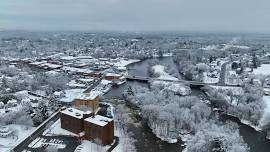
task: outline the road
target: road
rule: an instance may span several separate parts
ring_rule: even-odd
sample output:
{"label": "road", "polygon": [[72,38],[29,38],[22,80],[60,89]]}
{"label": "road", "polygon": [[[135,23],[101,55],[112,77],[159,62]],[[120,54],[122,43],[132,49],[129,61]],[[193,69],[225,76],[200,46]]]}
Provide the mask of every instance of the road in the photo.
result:
{"label": "road", "polygon": [[143,81],[147,81],[147,82],[151,80],[164,81],[180,83],[196,86],[203,86],[207,85],[216,86],[233,87],[240,87],[240,85],[235,85],[225,84],[226,67],[227,62],[226,64],[225,62],[222,66],[221,70],[220,79],[218,83],[207,83],[196,81],[179,80],[175,80],[161,79],[148,77],[136,76],[129,76],[131,75],[126,76],[126,79],[131,80]]}
{"label": "road", "polygon": [[103,78],[104,77],[100,78],[92,85],[86,89],[83,93],[90,93],[92,89],[93,89],[97,86],[99,85]]}
{"label": "road", "polygon": [[20,143],[15,147],[13,149],[14,152],[20,152],[24,150],[39,151],[37,152],[44,151],[46,147],[40,148],[29,148],[28,145],[37,138],[43,138],[49,141],[55,139],[62,140],[64,144],[68,145],[62,150],[60,151],[65,151],[67,152],[74,151],[78,144],[79,144],[77,138],[73,137],[63,136],[52,136],[46,137],[42,135],[45,130],[49,128],[51,123],[54,122],[56,122],[59,118],[59,111],[58,113],[51,117],[44,123],[40,125],[36,131],[35,131],[28,137]]}
{"label": "road", "polygon": [[226,69],[226,65],[227,67],[228,62],[226,62],[222,64],[220,74],[219,80],[219,84],[224,85],[225,85]]}

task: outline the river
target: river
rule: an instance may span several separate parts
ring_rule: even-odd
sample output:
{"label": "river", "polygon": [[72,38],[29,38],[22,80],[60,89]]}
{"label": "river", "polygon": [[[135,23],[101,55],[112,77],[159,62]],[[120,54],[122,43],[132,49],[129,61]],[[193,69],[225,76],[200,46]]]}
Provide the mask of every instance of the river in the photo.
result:
{"label": "river", "polygon": [[[181,143],[171,144],[162,141],[155,136],[147,125],[143,124],[142,127],[136,127],[130,124],[129,130],[134,134],[134,138],[138,141],[135,143],[136,149],[140,152],[181,152],[182,150]],[[270,152],[270,141],[265,138],[266,135],[264,133],[258,132],[252,128],[239,122],[239,120],[229,116],[225,115],[221,115],[221,120],[229,120],[238,123],[239,127],[240,134],[243,138],[250,148],[250,152]],[[143,76],[149,76],[147,72],[147,68],[150,62],[154,60],[158,60],[160,64],[175,66],[172,57],[164,57],[157,59],[149,59],[136,63],[134,63],[128,66],[128,71],[130,75]],[[108,92],[104,97],[110,98],[114,97],[115,98],[122,98],[122,92],[126,90],[129,86],[138,85],[148,87],[148,84],[146,83],[134,81],[127,81],[126,83],[120,86],[115,87]],[[198,89],[192,88],[192,95],[197,96],[204,96],[204,93]]]}

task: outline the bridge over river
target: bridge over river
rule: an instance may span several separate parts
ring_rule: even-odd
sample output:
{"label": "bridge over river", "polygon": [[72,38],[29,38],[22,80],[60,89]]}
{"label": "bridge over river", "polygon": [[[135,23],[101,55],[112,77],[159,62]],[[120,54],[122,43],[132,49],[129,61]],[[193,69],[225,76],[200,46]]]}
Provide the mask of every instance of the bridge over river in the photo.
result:
{"label": "bridge over river", "polygon": [[241,87],[241,85],[232,85],[221,83],[207,83],[196,81],[180,80],[163,79],[153,78],[150,77],[136,76],[135,76],[128,75],[124,77],[128,80],[141,81],[149,82],[147,81],[162,81],[173,82],[186,84],[196,86],[207,86],[205,85],[217,86],[234,87]]}

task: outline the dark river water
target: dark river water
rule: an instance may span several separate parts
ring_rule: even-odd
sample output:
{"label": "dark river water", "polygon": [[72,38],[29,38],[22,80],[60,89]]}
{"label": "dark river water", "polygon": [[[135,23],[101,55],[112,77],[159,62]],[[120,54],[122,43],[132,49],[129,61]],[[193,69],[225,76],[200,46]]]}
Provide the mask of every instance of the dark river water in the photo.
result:
{"label": "dark river water", "polygon": [[[130,125],[129,130],[134,134],[134,138],[138,141],[135,144],[137,151],[142,152],[181,152],[183,148],[181,146],[182,143],[170,144],[162,141],[155,136],[147,126],[148,125],[143,125],[143,127],[137,127]],[[266,135],[264,133],[258,132],[252,128],[246,125],[240,123],[239,119],[229,116],[225,115],[221,115],[221,120],[229,120],[238,123],[239,127],[240,134],[243,138],[250,148],[250,152],[270,152],[270,140],[265,139]],[[149,76],[147,72],[147,68],[150,62],[157,59],[148,59],[143,61],[129,65],[128,68],[129,75],[144,76]],[[146,83],[135,81],[127,81],[126,83],[120,86],[112,88],[104,97],[112,98],[110,97],[122,98],[122,92],[126,90],[129,86],[138,85],[148,87],[148,84]],[[158,62],[165,65],[169,64],[171,67],[175,66],[173,62],[172,57],[166,57],[158,59]],[[204,93],[198,89],[192,89],[192,95],[204,97]]]}

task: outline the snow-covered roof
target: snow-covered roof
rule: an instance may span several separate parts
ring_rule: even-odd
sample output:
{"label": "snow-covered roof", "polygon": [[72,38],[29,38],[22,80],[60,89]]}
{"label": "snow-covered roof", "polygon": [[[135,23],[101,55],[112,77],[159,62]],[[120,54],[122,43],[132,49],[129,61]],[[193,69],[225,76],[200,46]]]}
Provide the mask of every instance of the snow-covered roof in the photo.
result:
{"label": "snow-covered roof", "polygon": [[44,66],[54,69],[62,67],[62,65],[53,64],[49,63],[45,63],[41,65]]}
{"label": "snow-covered roof", "polygon": [[95,80],[91,78],[81,78],[79,79],[78,80],[78,81],[85,82],[93,82]]}
{"label": "snow-covered roof", "polygon": [[62,111],[61,112],[61,113],[71,116],[75,118],[82,119],[83,118],[83,114],[89,114],[92,112],[90,111],[86,112],[73,108],[69,108],[67,109],[66,109]]}
{"label": "snow-covered roof", "polygon": [[55,75],[59,74],[59,72],[52,70],[53,71],[50,71],[44,72],[48,75]]}
{"label": "snow-covered roof", "polygon": [[100,92],[96,91],[92,91],[89,93],[83,93],[79,95],[76,99],[89,100],[93,100],[101,94]]}
{"label": "snow-covered roof", "polygon": [[100,126],[104,126],[108,124],[110,122],[114,120],[100,115],[95,115],[95,117],[90,117],[85,119],[85,121],[95,124]]}
{"label": "snow-covered roof", "polygon": [[67,71],[74,72],[87,73],[92,73],[93,71],[89,69],[76,68],[67,66],[63,66],[65,67],[62,67],[62,69]]}
{"label": "snow-covered roof", "polygon": [[63,94],[63,92],[61,91],[56,91],[53,93],[55,96],[59,96]]}
{"label": "snow-covered roof", "polygon": [[60,58],[63,60],[70,60],[77,59],[75,57],[71,56],[64,56]]}
{"label": "snow-covered roof", "polygon": [[120,77],[121,75],[120,74],[112,73],[107,73],[106,76],[107,76]]}
{"label": "snow-covered roof", "polygon": [[93,57],[88,55],[82,55],[75,58],[79,59],[93,59]]}
{"label": "snow-covered roof", "polygon": [[40,65],[46,63],[46,61],[41,61],[39,62],[35,62],[29,63],[32,65]]}
{"label": "snow-covered roof", "polygon": [[118,68],[117,66],[117,69],[122,70],[127,70],[127,68],[123,66],[119,66]]}
{"label": "snow-covered roof", "polygon": [[100,83],[104,85],[108,85],[108,84],[112,83],[112,81],[106,80],[103,79]]}

